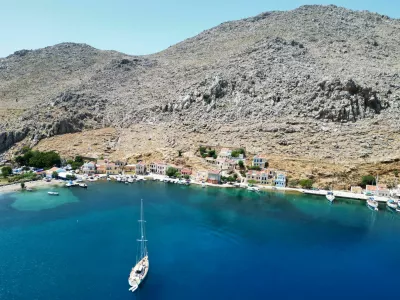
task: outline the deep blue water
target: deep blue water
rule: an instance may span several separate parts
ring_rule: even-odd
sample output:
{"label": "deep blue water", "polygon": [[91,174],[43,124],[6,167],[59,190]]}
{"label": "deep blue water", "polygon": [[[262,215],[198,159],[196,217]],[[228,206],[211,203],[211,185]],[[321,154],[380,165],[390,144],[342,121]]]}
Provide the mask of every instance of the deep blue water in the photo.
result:
{"label": "deep blue water", "polygon": [[[163,299],[167,300],[196,299],[397,299],[400,268],[400,214],[389,213],[383,208],[376,214],[359,202],[340,201],[331,205],[322,198],[294,194],[272,193],[256,194],[243,190],[233,190],[213,188],[187,187],[155,182],[146,182],[129,185],[108,182],[92,184],[88,189],[60,189],[60,196],[51,198],[43,191],[0,195],[0,299]],[[136,255],[140,198],[144,200],[150,263],[150,271],[147,279],[136,294],[129,293],[127,279]]]}

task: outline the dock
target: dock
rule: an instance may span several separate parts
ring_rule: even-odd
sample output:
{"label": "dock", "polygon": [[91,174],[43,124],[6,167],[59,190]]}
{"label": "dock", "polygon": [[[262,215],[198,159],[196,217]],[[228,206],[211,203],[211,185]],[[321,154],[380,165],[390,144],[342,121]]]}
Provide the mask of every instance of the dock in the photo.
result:
{"label": "dock", "polygon": [[[370,196],[368,196],[364,194],[357,194],[349,192],[341,191],[333,191],[334,196],[337,198],[342,198],[358,200],[362,200],[366,201]],[[322,196],[326,196],[326,195],[328,191],[322,190],[303,190],[302,193],[306,194]],[[385,203],[389,200],[388,199],[387,197],[373,196],[375,200],[379,202]]]}

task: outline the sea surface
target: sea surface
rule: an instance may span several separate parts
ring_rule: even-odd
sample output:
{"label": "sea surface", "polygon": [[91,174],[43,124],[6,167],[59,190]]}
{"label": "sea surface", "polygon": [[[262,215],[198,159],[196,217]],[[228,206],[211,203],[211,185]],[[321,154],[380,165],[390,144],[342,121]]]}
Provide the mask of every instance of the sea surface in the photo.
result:
{"label": "sea surface", "polygon": [[[0,299],[52,299],[147,299],[151,300],[228,299],[398,299],[400,272],[400,214],[388,212],[383,206],[379,212],[370,211],[363,203],[356,201],[337,201],[331,205],[322,197],[279,192],[253,193],[245,190],[176,185],[149,181],[127,185],[114,182],[92,183],[87,190],[79,188],[58,188],[60,196],[48,196],[47,190],[0,194]],[[128,276],[136,258],[140,199],[144,199],[144,207],[150,264],[148,278],[134,295],[128,291]]]}

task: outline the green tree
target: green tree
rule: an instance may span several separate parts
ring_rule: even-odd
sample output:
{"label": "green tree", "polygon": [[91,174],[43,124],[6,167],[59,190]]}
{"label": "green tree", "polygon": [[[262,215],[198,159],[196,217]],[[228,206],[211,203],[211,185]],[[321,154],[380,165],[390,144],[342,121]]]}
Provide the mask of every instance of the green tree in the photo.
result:
{"label": "green tree", "polygon": [[251,184],[255,184],[258,182],[255,180],[250,179],[249,181],[248,179],[248,183]]}
{"label": "green tree", "polygon": [[245,156],[245,150],[242,148],[238,148],[240,149],[236,149],[232,151],[231,156],[234,157],[239,157],[240,154],[244,154],[242,155]]}
{"label": "green tree", "polygon": [[4,166],[3,168],[2,166],[1,172],[3,177],[5,178],[12,174],[12,168],[8,166]]}
{"label": "green tree", "polygon": [[29,165],[33,167],[40,168],[50,168],[54,166],[54,165],[59,166],[60,166],[61,162],[61,158],[60,158],[59,154],[53,151],[45,152],[35,151],[31,151],[33,152],[27,152],[26,154],[30,153],[33,155],[32,156],[29,160]]}
{"label": "green tree", "polygon": [[185,175],[182,177],[186,179],[186,180],[190,179],[190,176],[186,174],[187,175]]}
{"label": "green tree", "polygon": [[202,146],[200,146],[199,149],[200,154],[203,155],[205,152],[206,154],[206,148]]}
{"label": "green tree", "polygon": [[68,175],[70,174],[66,175],[66,179],[69,180],[75,180],[76,178],[76,176],[74,175]]}
{"label": "green tree", "polygon": [[177,169],[172,167],[168,167],[168,169],[166,171],[166,175],[172,177],[176,176],[176,175],[178,171]]}
{"label": "green tree", "polygon": [[238,164],[241,170],[242,169],[244,168],[244,163],[241,159],[240,161],[239,159]]}
{"label": "green tree", "polygon": [[216,156],[216,152],[215,149],[212,149],[208,151],[208,155],[209,157],[213,157]]}
{"label": "green tree", "polygon": [[53,171],[52,174],[52,178],[56,178],[54,179],[58,178],[58,173],[55,171]]}
{"label": "green tree", "polygon": [[303,188],[307,189],[311,189],[314,182],[312,179],[301,179],[299,182],[300,186]]}
{"label": "green tree", "polygon": [[262,169],[258,166],[248,166],[248,168],[247,166],[248,170],[255,170],[259,171]]}
{"label": "green tree", "polygon": [[397,170],[392,171],[394,172],[395,177],[398,177],[399,171]]}
{"label": "green tree", "polygon": [[264,168],[268,168],[269,164],[268,161],[266,161],[264,167]]}
{"label": "green tree", "polygon": [[362,176],[361,185],[363,187],[365,187],[367,185],[371,185],[375,184],[376,180],[374,176],[370,175],[365,175],[367,176]]}
{"label": "green tree", "polygon": [[84,163],[83,158],[83,157],[78,155],[78,156],[75,157],[75,162],[82,163],[83,164]]}
{"label": "green tree", "polygon": [[21,182],[20,187],[21,185],[21,189],[25,189],[25,183],[23,182]]}

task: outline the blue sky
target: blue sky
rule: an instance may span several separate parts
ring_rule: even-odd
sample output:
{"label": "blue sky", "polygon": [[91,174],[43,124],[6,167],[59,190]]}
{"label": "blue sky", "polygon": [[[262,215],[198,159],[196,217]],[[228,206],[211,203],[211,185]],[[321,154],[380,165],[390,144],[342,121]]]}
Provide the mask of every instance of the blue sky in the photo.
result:
{"label": "blue sky", "polygon": [[278,10],[290,10],[305,4],[332,4],[358,10],[369,10],[395,18],[400,18],[400,6],[397,0],[331,0],[327,1],[297,0],[202,0],[198,1],[178,0],[139,1],[134,0],[0,0],[0,57],[4,57],[19,49],[34,49],[52,45],[62,42],[76,42],[85,43],[100,49],[115,50],[130,54],[148,54],[160,51],[176,43],[226,21],[238,19],[255,15],[265,11]]}

